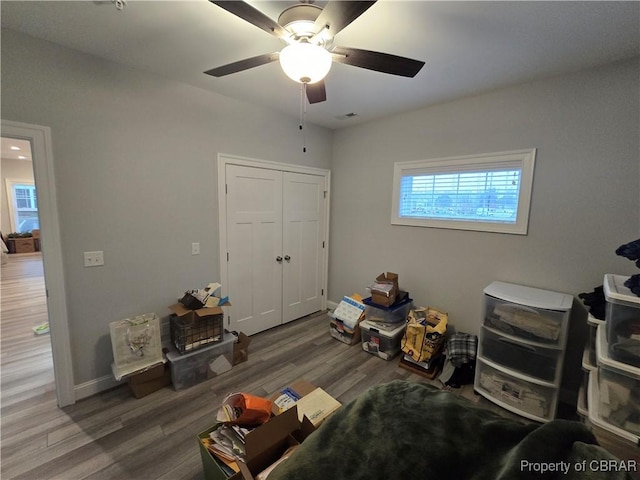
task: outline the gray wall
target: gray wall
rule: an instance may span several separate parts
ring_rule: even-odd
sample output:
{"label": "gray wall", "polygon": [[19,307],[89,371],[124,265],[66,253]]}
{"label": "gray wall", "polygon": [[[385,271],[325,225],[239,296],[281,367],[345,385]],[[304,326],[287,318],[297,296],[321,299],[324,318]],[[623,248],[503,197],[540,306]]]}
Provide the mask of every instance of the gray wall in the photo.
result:
{"label": "gray wall", "polygon": [[[324,168],[330,167],[332,132],[311,126],[307,134],[307,154],[302,153],[298,119],[282,115],[77,52],[2,29],[2,119],[51,127],[72,350],[76,385],[110,374],[112,357],[108,323],[136,314],[154,312],[163,317],[169,314],[167,307],[187,288],[197,288],[219,279],[216,158],[218,152],[280,162]],[[83,268],[83,251],[104,250],[105,267]],[[191,242],[200,242],[201,255],[191,256]]]}
{"label": "gray wall", "polygon": [[[291,118],[11,32],[2,30],[2,119],[51,126],[76,385],[110,374],[111,355],[108,323],[147,310],[166,316],[166,307],[181,291],[216,279],[219,273],[215,160],[217,152],[332,169],[329,299],[337,301],[345,294],[360,292],[382,271],[395,271],[418,304],[435,306],[448,311],[452,323],[460,331],[479,332],[483,288],[494,279],[577,294],[601,284],[603,273],[635,274],[634,264],[613,254],[618,245],[636,239],[640,231],[638,59],[473,97],[334,132],[310,126],[307,155],[301,154],[297,118]],[[531,148],[538,149],[528,236],[390,226],[392,162]],[[106,266],[98,268],[82,268],[82,251],[104,250]],[[582,348],[585,328],[576,328],[571,337],[575,358]],[[190,242],[201,242],[201,256],[190,256]]]}
{"label": "gray wall", "polygon": [[[422,109],[335,133],[332,167],[331,254],[329,272],[329,298],[335,301],[355,291],[366,295],[365,287],[382,271],[398,272],[400,286],[410,292],[417,305],[430,305],[447,311],[457,330],[478,334],[482,315],[482,289],[495,279],[577,295],[602,284],[605,273],[640,274],[632,262],[614,254],[617,246],[639,238],[639,184],[640,180],[639,137],[639,71],[637,59]],[[537,150],[528,236],[400,226],[390,225],[393,166],[395,162],[533,148]],[[579,359],[585,339],[585,312],[577,301],[569,342],[570,355],[565,376],[575,389],[580,373]]]}
{"label": "gray wall", "polygon": [[29,180],[33,181],[34,177],[32,161],[11,159],[2,159],[0,169],[2,185],[0,189],[1,193],[0,202],[0,226],[2,234],[6,236],[14,231],[11,224],[9,209],[9,202],[7,192],[6,180]]}

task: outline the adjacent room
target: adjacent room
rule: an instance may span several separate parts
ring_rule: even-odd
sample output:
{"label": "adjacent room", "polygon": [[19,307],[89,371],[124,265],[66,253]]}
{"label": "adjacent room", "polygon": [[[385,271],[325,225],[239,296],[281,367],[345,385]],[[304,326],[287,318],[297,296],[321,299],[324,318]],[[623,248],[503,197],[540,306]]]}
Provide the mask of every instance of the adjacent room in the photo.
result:
{"label": "adjacent room", "polygon": [[[374,399],[447,398],[447,415],[494,415],[523,428],[553,429],[559,418],[594,434],[600,449],[557,459],[576,465],[583,460],[617,458],[614,477],[592,469],[593,478],[640,478],[640,370],[636,343],[640,337],[640,299],[622,283],[638,274],[640,227],[640,3],[634,1],[508,2],[472,1],[164,1],[108,0],[100,1],[1,1],[2,195],[2,477],[11,479],[82,478],[227,479],[199,448],[198,435],[211,427],[226,396],[237,391],[267,399],[291,385],[318,388],[342,406],[319,427],[334,444],[358,407]],[[217,329],[243,333],[249,343],[240,358],[217,358],[216,372],[200,377],[176,370],[184,358],[205,345],[193,342],[171,357],[164,342],[175,343],[174,322],[202,322],[215,315]],[[131,385],[131,371],[120,370],[115,338],[134,344],[113,325],[126,319],[152,325],[160,367],[152,390],[141,393]],[[434,356],[414,356],[428,373],[406,367],[408,326],[422,311],[426,319],[445,319]],[[305,463],[322,464],[317,436],[300,423],[294,452],[270,478],[296,478]],[[473,339],[469,374],[460,382],[441,381],[456,338]],[[400,317],[391,316],[393,353],[382,355],[386,329],[366,321],[402,306]],[[482,470],[486,478],[532,478],[540,464],[520,464],[510,473]],[[254,458],[232,477],[250,480],[262,470]],[[208,340],[231,355],[233,342],[218,330]],[[453,444],[472,428],[442,424]],[[344,464],[340,478],[373,478]],[[513,357],[531,359],[519,374],[507,365]],[[375,442],[364,449],[377,459],[385,444]],[[513,389],[522,382],[535,393],[536,401]],[[11,141],[31,158],[11,158]],[[387,416],[369,409],[368,425]],[[144,359],[136,375],[157,364]],[[384,478],[382,467],[372,460],[368,466]],[[621,351],[613,340],[625,328]],[[483,372],[500,386],[482,384]],[[479,448],[468,459],[491,454]],[[353,462],[363,453],[347,448]]]}

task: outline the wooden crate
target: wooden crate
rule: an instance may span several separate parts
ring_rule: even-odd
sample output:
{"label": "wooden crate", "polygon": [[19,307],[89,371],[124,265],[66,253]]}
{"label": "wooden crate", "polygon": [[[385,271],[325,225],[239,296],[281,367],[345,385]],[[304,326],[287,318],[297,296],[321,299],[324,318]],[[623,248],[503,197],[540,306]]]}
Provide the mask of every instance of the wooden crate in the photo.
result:
{"label": "wooden crate", "polygon": [[25,237],[23,238],[15,238],[14,241],[15,249],[15,253],[30,253],[35,251],[34,239],[31,237]]}

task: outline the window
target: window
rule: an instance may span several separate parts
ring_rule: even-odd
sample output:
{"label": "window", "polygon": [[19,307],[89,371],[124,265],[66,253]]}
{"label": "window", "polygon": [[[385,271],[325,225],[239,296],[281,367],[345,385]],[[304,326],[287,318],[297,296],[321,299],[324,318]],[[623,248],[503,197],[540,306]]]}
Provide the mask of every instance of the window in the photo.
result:
{"label": "window", "polygon": [[535,157],[535,149],[409,162],[395,162],[391,224],[520,234],[527,235],[529,209],[532,186]]}
{"label": "window", "polygon": [[7,179],[7,191],[9,198],[9,205],[11,205],[10,214],[13,231],[20,233],[30,232],[35,229],[39,229],[39,224],[36,189],[34,183],[30,181],[19,181]]}

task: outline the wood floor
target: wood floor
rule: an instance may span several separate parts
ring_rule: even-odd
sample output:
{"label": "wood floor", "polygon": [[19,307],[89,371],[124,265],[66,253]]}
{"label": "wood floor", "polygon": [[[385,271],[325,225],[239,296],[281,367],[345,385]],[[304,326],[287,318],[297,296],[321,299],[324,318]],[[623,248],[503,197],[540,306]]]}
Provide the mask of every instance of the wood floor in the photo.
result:
{"label": "wood floor", "polygon": [[[48,335],[36,336],[30,328],[46,319],[43,285],[39,255],[11,255],[9,264],[2,266],[2,307],[1,476],[3,480],[80,479],[135,479],[204,480],[196,435],[214,423],[215,413],[225,394],[239,390],[265,396],[301,377],[321,387],[343,403],[348,402],[369,386],[399,378],[420,381],[426,380],[398,367],[398,360],[386,362],[365,352],[358,346],[348,346],[331,338],[328,332],[328,316],[317,314],[253,336],[248,361],[214,379],[179,392],[169,387],[136,400],[125,385],[80,401],[75,405],[59,409],[56,405]],[[473,393],[469,386],[456,392],[509,415]],[[621,458],[630,459],[634,446],[622,452]]]}

